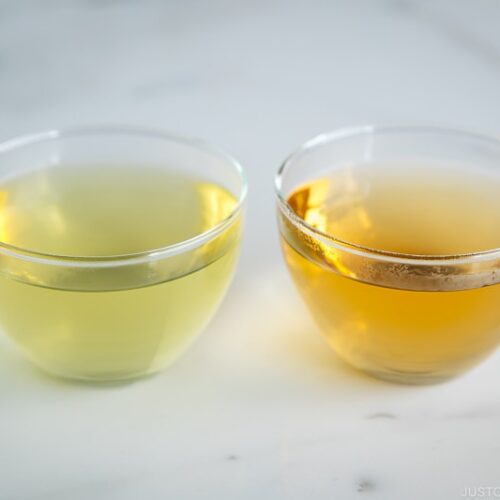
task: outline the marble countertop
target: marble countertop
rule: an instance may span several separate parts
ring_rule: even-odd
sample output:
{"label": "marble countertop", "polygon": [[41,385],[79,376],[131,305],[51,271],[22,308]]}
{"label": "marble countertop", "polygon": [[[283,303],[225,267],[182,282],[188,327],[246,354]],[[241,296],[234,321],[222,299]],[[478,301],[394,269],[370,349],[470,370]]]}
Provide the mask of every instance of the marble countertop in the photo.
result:
{"label": "marble countertop", "polygon": [[273,175],[282,159],[301,142],[319,132],[341,126],[379,122],[435,122],[500,133],[500,2],[489,0],[310,0],[210,0],[0,0],[0,138],[47,128],[86,123],[121,123],[155,126],[204,138],[229,150],[247,167],[250,185],[246,234],[238,273],[218,315],[194,347],[164,374],[126,386],[102,388],[69,384],[39,374],[2,339],[0,343],[0,500],[313,499],[459,499],[489,487],[489,497],[500,496],[500,354],[495,355],[469,374],[448,384],[426,387],[405,387],[376,381],[345,367],[325,345],[291,284],[280,255],[273,204]]}

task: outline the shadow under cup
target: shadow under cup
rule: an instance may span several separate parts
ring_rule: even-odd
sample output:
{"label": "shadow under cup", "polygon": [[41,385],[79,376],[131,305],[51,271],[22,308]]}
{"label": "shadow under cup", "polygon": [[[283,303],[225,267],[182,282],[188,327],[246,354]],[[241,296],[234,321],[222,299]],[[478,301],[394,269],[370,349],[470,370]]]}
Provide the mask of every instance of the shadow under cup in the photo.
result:
{"label": "shadow under cup", "polygon": [[284,163],[277,176],[278,217],[284,255],[293,280],[325,337],[339,356],[354,366],[376,377],[404,383],[433,383],[458,375],[476,364],[496,348],[500,338],[500,141],[466,132],[430,127],[362,127],[321,135],[305,144]]}
{"label": "shadow under cup", "polygon": [[104,127],[49,132],[12,140],[0,145],[0,326],[23,352],[40,367],[58,376],[89,381],[115,381],[140,377],[163,369],[185,350],[204,328],[215,312],[230,282],[236,263],[240,238],[241,212],[246,192],[246,186],[240,165],[224,153],[199,141],[146,130]]}

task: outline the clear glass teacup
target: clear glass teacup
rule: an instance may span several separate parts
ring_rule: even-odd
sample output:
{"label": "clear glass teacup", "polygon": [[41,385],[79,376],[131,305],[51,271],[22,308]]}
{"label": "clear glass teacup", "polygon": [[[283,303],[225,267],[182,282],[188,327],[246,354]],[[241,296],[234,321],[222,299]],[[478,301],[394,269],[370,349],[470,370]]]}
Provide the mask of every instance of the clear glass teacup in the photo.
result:
{"label": "clear glass teacup", "polygon": [[115,381],[143,376],[163,369],[185,350],[204,328],[216,310],[232,277],[237,258],[246,185],[240,165],[226,154],[198,140],[175,136],[156,131],[117,127],[91,127],[42,133],[15,139],[0,144],[0,326],[23,352],[39,366],[58,376],[91,381]]}
{"label": "clear glass teacup", "polygon": [[323,134],[308,142],[285,161],[276,178],[279,223],[285,260],[297,287],[325,337],[340,357],[356,367],[377,377],[405,383],[428,383],[450,378],[468,370],[496,348],[500,339],[500,141],[477,134],[437,127],[378,127],[366,126]]}

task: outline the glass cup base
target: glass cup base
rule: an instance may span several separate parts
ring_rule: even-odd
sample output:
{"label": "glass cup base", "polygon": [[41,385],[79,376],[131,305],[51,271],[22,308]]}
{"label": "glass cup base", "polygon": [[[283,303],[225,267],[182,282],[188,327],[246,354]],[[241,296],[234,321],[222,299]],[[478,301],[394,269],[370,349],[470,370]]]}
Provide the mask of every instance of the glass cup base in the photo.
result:
{"label": "glass cup base", "polygon": [[372,377],[386,382],[395,383],[403,385],[433,385],[447,382],[461,375],[459,374],[450,374],[431,372],[401,372],[385,370],[371,370],[358,368],[363,372]]}

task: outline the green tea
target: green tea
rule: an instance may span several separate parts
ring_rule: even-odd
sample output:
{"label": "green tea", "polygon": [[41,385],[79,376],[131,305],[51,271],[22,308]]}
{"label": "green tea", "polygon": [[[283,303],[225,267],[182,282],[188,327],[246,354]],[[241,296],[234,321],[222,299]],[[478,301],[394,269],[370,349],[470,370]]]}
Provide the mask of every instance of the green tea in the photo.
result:
{"label": "green tea", "polygon": [[[40,366],[56,374],[83,379],[109,380],[129,378],[157,371],[175,358],[205,326],[221,299],[233,273],[239,234],[238,220],[205,244],[168,258],[133,261],[133,256],[189,240],[217,225],[231,214],[236,204],[236,198],[224,188],[209,181],[164,168],[116,165],[96,166],[55,166],[25,172],[0,182],[0,242],[46,254],[72,257],[103,258],[98,266],[78,267],[45,264],[0,256],[0,324],[9,336]],[[132,256],[131,264],[109,267],[105,258],[119,255]]]}

